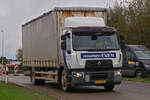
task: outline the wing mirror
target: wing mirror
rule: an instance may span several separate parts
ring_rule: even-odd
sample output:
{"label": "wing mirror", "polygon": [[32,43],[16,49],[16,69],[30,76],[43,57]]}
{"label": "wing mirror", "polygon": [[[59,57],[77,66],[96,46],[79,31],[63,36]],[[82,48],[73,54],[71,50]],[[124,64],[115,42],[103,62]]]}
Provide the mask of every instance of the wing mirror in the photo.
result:
{"label": "wing mirror", "polygon": [[61,35],[61,40],[66,40],[66,38],[67,36],[70,40],[70,32],[69,34],[67,30],[64,35]]}
{"label": "wing mirror", "polygon": [[65,36],[69,38],[70,40],[70,33],[67,32],[69,31],[66,31]]}

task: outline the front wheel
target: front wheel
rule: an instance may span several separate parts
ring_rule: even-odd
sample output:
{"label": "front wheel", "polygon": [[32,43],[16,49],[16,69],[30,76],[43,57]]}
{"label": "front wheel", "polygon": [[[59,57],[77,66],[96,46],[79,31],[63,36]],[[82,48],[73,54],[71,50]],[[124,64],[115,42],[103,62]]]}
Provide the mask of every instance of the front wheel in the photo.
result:
{"label": "front wheel", "polygon": [[114,85],[107,85],[109,86],[104,86],[105,90],[109,92],[113,90],[114,89]]}
{"label": "front wheel", "polygon": [[66,70],[63,70],[62,74],[61,75],[61,86],[63,91],[67,92],[71,90],[71,86],[68,84],[67,79],[67,74]]}

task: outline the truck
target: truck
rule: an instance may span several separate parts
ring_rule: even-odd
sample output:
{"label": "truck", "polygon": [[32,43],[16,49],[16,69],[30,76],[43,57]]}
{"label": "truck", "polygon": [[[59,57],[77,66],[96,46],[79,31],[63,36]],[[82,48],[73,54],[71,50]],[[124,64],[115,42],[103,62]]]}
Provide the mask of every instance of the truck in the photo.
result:
{"label": "truck", "polygon": [[118,42],[117,33],[118,33],[116,29],[111,27],[106,26],[107,22],[107,8],[87,7],[55,7],[50,11],[22,25],[22,36],[23,58],[23,65],[26,71],[30,71],[31,82],[35,85],[44,85],[46,81],[54,82],[60,85],[63,91],[69,91],[73,89],[73,87],[82,86],[92,85],[97,86],[104,86],[106,91],[112,91],[115,85],[120,84],[122,79],[121,66],[122,68],[122,54],[120,46]]}

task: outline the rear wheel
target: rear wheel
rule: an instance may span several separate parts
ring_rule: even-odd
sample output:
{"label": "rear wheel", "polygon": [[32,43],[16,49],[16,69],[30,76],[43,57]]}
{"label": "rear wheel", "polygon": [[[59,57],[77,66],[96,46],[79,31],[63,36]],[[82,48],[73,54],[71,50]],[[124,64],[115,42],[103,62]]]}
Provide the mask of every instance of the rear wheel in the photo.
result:
{"label": "rear wheel", "polygon": [[67,79],[67,74],[66,70],[63,70],[61,76],[61,86],[63,91],[67,92],[71,90],[71,86],[68,84]]}
{"label": "rear wheel", "polygon": [[108,85],[104,86],[105,90],[108,91],[108,92],[113,90],[114,89],[114,85],[109,85],[107,86]]}
{"label": "rear wheel", "polygon": [[31,77],[30,76],[32,84],[35,85],[44,85],[45,84],[45,80],[40,79],[36,79],[35,77],[35,73],[32,72]]}

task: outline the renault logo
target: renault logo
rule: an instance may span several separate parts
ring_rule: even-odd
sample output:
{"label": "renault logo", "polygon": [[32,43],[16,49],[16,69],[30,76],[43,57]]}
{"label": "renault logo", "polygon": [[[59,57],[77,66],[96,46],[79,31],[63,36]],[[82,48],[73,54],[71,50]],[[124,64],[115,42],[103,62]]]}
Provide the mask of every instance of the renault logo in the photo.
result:
{"label": "renault logo", "polygon": [[100,61],[96,64],[101,65],[102,63]]}

